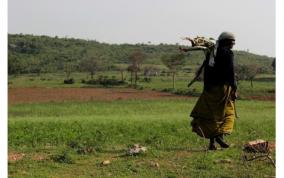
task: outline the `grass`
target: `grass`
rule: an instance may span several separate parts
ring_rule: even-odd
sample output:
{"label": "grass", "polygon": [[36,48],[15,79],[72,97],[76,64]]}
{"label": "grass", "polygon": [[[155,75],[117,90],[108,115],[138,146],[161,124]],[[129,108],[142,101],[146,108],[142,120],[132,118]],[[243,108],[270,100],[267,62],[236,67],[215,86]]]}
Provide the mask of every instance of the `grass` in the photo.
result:
{"label": "grass", "polygon": [[[23,159],[16,161],[9,161],[9,177],[16,177],[263,177],[267,175],[271,176],[275,175],[275,168],[266,161],[259,161],[245,162],[241,160],[242,147],[245,142],[259,138],[275,142],[275,102],[243,100],[237,101],[237,108],[240,119],[236,120],[235,130],[226,140],[234,145],[231,149],[208,152],[203,151],[208,142],[190,131],[188,115],[195,103],[197,98],[191,99],[150,100],[121,100],[109,102],[96,101],[84,102],[76,102],[25,104],[9,105],[9,132],[8,137],[9,153],[25,153]],[[138,142],[147,147],[148,151],[145,155],[125,157],[121,157],[129,146]],[[215,163],[215,160],[231,159],[232,163]],[[111,164],[107,166],[101,166],[102,160],[110,160]],[[90,148],[94,150],[81,153],[77,150]],[[152,162],[160,164],[154,167]],[[37,159],[41,156],[45,159]]]}
{"label": "grass", "polygon": [[[236,122],[233,134],[225,138],[233,145],[230,149],[206,152],[203,148],[207,147],[207,140],[203,139],[192,133],[189,125],[190,121],[188,115],[198,98],[185,99],[155,100],[120,100],[105,102],[101,101],[48,103],[20,104],[9,105],[8,136],[9,155],[25,155],[16,161],[9,160],[9,177],[16,177],[157,177],[254,177],[275,176],[275,168],[267,161],[259,161],[245,162],[241,159],[243,144],[250,140],[263,139],[275,142],[275,103],[271,101],[264,101],[246,100],[250,96],[270,96],[275,94],[275,76],[270,74],[258,75],[252,88],[249,81],[240,81],[238,91],[242,99],[237,101],[237,110],[240,117]],[[73,72],[72,76],[77,83],[70,85],[63,84],[64,74],[57,73],[55,74],[43,74],[39,76],[32,74],[17,76],[9,76],[9,88],[26,87],[90,87],[79,82],[87,78],[87,74]],[[150,83],[139,81],[139,85],[145,89],[154,90],[163,90],[172,86],[171,76],[152,77]],[[126,152],[128,147],[136,143],[142,144],[148,148],[148,153],[138,156],[119,157]],[[193,73],[179,73],[176,82],[176,90],[188,90],[186,84],[193,78]],[[189,89],[199,94],[202,90],[202,82],[197,82]],[[114,76],[119,79],[121,75],[117,72],[110,72],[103,75]],[[105,167],[100,164],[103,160],[110,160],[111,164]],[[216,163],[217,160],[229,159],[232,163]],[[157,162],[159,166],[155,166]]]}

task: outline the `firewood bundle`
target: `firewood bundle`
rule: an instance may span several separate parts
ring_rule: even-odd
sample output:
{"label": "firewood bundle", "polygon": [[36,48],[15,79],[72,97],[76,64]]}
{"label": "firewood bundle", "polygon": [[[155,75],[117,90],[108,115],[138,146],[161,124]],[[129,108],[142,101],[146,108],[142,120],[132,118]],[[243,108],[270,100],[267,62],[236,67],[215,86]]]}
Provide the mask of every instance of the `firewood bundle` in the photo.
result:
{"label": "firewood bundle", "polygon": [[214,47],[216,43],[214,39],[213,38],[209,38],[201,37],[198,36],[194,38],[193,39],[189,37],[182,38],[185,40],[189,40],[191,43],[192,47],[203,47],[210,48]]}
{"label": "firewood bundle", "polygon": [[266,153],[270,152],[270,150],[269,146],[268,141],[263,140],[259,139],[257,140],[251,141],[245,144],[243,149],[245,152],[254,153]]}

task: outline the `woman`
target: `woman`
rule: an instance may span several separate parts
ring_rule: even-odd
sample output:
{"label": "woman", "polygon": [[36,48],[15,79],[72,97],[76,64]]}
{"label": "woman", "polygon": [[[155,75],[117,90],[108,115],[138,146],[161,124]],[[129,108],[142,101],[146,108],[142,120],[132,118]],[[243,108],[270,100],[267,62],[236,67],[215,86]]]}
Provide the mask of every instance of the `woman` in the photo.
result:
{"label": "woman", "polygon": [[233,45],[235,45],[235,37],[232,33],[228,32],[224,32],[220,34],[217,43],[218,45],[216,55],[213,63],[209,58],[211,57],[207,55],[207,60],[205,61],[204,74],[204,88],[202,93],[190,115],[193,119],[191,123],[192,128],[193,132],[196,132],[199,136],[207,138],[210,140],[209,146],[209,150],[216,150],[215,141],[223,148],[227,148],[230,146],[223,139],[223,135],[230,134],[233,130],[234,121],[235,115],[234,101],[236,98],[236,93],[237,87],[235,79],[234,68],[234,55],[232,51]]}

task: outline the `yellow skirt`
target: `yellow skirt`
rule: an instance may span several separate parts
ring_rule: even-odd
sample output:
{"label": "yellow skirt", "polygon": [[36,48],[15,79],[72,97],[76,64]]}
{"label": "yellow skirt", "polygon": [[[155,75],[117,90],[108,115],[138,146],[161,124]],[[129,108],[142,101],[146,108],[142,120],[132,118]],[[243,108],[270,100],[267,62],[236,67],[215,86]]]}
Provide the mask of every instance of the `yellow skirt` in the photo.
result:
{"label": "yellow skirt", "polygon": [[192,131],[197,133],[200,137],[210,138],[216,136],[220,134],[230,134],[233,130],[235,115],[234,101],[231,99],[232,87],[228,85],[224,85],[222,86],[215,86],[211,88],[207,91],[204,90],[197,102],[195,106],[190,115],[193,119],[191,123]]}

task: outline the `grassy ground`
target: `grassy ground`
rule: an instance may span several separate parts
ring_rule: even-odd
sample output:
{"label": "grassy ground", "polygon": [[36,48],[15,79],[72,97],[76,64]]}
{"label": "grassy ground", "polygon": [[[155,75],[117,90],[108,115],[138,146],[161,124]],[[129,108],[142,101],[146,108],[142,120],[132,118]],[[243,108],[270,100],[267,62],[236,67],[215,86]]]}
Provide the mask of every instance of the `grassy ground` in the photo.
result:
{"label": "grassy ground", "polygon": [[[192,133],[190,129],[188,115],[197,98],[191,99],[153,100],[125,100],[109,102],[71,102],[36,104],[18,104],[9,106],[9,154],[19,158],[9,161],[9,177],[16,177],[262,177],[275,175],[275,168],[267,161],[256,161],[248,162],[242,161],[242,147],[245,142],[259,138],[275,142],[275,103],[270,101],[256,101],[242,100],[237,102],[237,107],[240,118],[236,122],[234,133],[226,138],[232,145],[230,149],[205,152],[204,149],[207,145],[207,141]],[[148,148],[148,153],[138,156],[122,156],[130,145],[137,143],[142,144]],[[110,160],[111,164],[107,166],[101,166],[102,160]],[[222,160],[230,160],[222,164]]]}
{"label": "grassy ground", "polygon": [[[275,95],[275,75],[258,75],[252,88],[249,81],[240,81],[238,90],[242,100],[237,101],[237,110],[241,118],[236,121],[234,133],[226,138],[232,145],[231,149],[206,152],[204,148],[207,147],[207,141],[192,133],[189,126],[189,113],[198,98],[187,99],[155,100],[118,100],[110,102],[97,101],[26,104],[19,104],[9,105],[9,157],[9,177],[16,177],[211,177],[262,177],[275,175],[275,168],[267,161],[258,161],[246,162],[242,160],[242,147],[245,142],[257,139],[263,139],[275,142],[275,102],[269,101],[245,100],[250,96],[257,96],[261,97]],[[87,79],[87,74],[75,73],[71,76],[76,80],[75,84],[69,85],[63,84],[64,74],[42,74],[38,76],[33,74],[23,75],[15,77],[9,75],[9,87],[57,87],[61,88],[68,87],[90,87],[81,83],[81,79]],[[172,84],[171,77],[163,76],[153,77],[150,83],[139,81],[139,85],[146,89],[162,90],[166,88],[171,88]],[[126,151],[128,147],[136,143],[142,144],[148,148],[148,152],[143,155],[126,157],[122,156]],[[187,90],[186,84],[192,79],[193,74],[181,73],[177,76],[176,90]],[[202,82],[196,82],[190,90],[200,93],[202,89]],[[106,73],[110,77],[115,76],[118,80],[121,75],[117,72]],[[101,166],[102,160],[110,160],[111,164],[107,166]]]}

